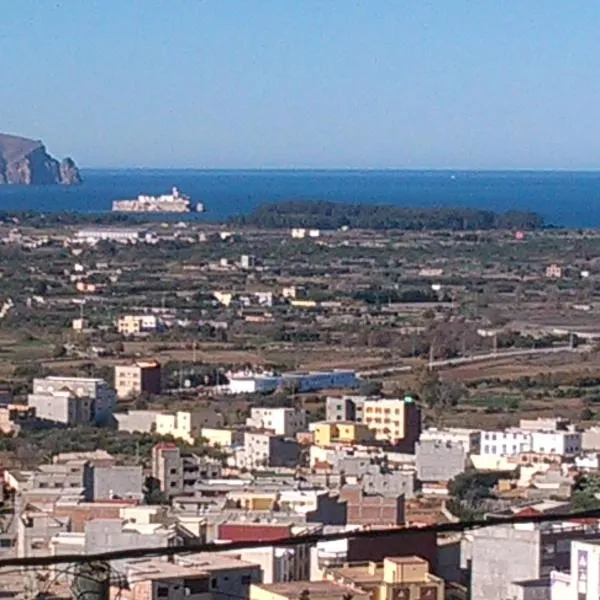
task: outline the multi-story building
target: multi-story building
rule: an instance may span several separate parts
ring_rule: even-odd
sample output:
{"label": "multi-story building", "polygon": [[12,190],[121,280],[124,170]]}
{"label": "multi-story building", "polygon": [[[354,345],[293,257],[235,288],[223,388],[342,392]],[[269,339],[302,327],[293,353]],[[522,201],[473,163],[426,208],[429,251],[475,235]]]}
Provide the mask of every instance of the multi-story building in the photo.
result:
{"label": "multi-story building", "polygon": [[412,398],[408,397],[402,399],[368,399],[363,402],[363,421],[374,433],[376,439],[400,446],[404,451],[412,452],[421,432],[421,414],[419,408]]}
{"label": "multi-story building", "polygon": [[340,490],[340,500],[347,503],[347,523],[353,525],[369,526],[375,524],[379,526],[399,526],[405,524],[405,499],[403,494],[392,495],[372,494],[365,492],[359,484],[345,485]]}
{"label": "multi-story building", "polygon": [[325,570],[325,579],[331,580],[341,584],[364,590],[370,593],[370,598],[374,600],[387,600],[391,598],[398,600],[444,600],[445,588],[444,580],[430,573],[430,567],[428,561],[418,556],[407,556],[405,557],[389,557],[384,559],[383,565],[373,562],[365,564],[350,564],[340,567]]}
{"label": "multi-story building", "polygon": [[28,406],[35,412],[36,418],[45,421],[62,424],[70,426],[83,425],[90,425],[95,421],[94,406],[94,399],[87,397],[78,396],[66,387],[64,390],[60,390],[48,393],[29,394],[27,398]]}
{"label": "multi-story building", "polygon": [[465,449],[461,443],[445,442],[433,440],[427,440],[417,443],[416,450],[416,456],[417,478],[423,482],[447,482],[465,471],[468,463],[468,455]]}
{"label": "multi-story building", "polygon": [[68,377],[49,376],[44,378],[37,378],[33,380],[33,394],[51,394],[61,391],[68,391],[75,396],[85,398],[85,397],[93,399],[93,419],[96,423],[101,424],[109,422],[112,417],[116,403],[116,393],[114,388],[110,387],[105,380],[98,378]]}
{"label": "multi-story building", "polygon": [[103,241],[111,241],[119,243],[136,243],[143,240],[148,234],[146,231],[134,229],[120,228],[110,228],[104,227],[102,228],[90,228],[79,230],[75,237],[76,241],[90,244],[94,244]]}
{"label": "multi-story building", "polygon": [[133,598],[143,598],[147,600],[231,600],[247,600],[250,596],[250,586],[261,581],[261,571],[259,565],[243,561],[228,555],[213,553],[202,553],[184,557],[177,557],[172,563],[155,559],[140,560],[126,564],[123,569]]}
{"label": "multi-story building", "polygon": [[570,431],[535,431],[531,433],[531,451],[538,454],[553,455],[564,457],[572,457],[581,453],[582,449],[582,437],[580,432],[572,430]]}
{"label": "multi-story building", "polygon": [[[567,571],[572,562],[571,541],[584,541],[600,537],[600,526],[598,521],[589,522],[558,521],[538,524],[497,525],[476,530],[468,534],[463,543],[461,558],[463,568],[471,568],[471,600],[505,600],[513,597],[515,582],[535,581],[549,578],[552,571]],[[533,511],[525,509],[528,515]]]}
{"label": "multi-story building", "polygon": [[83,475],[83,482],[85,490],[85,500],[89,502],[98,501],[132,499],[138,501],[143,500],[143,475],[141,466],[99,466],[87,463],[84,468]]}
{"label": "multi-story building", "polygon": [[481,436],[482,432],[478,430],[462,428],[449,428],[445,429],[429,428],[421,432],[419,442],[434,441],[444,443],[449,442],[452,444],[461,444],[467,454],[479,454],[481,445]]}
{"label": "multi-story building", "polygon": [[221,462],[207,457],[201,457],[191,453],[181,452],[180,448],[173,444],[165,443],[159,443],[152,448],[152,476],[160,482],[161,490],[169,497],[196,492],[197,483],[202,481],[219,478],[222,471]]}
{"label": "multi-story building", "polygon": [[300,446],[295,440],[264,432],[247,431],[244,435],[244,445],[236,455],[238,467],[240,468],[253,469],[271,467],[295,467],[299,465],[300,455]]}
{"label": "multi-story building", "polygon": [[117,324],[117,331],[124,335],[133,335],[145,332],[154,332],[158,330],[160,326],[160,319],[155,315],[125,315],[118,319]]}
{"label": "multi-story building", "polygon": [[129,365],[115,365],[114,377],[117,396],[120,399],[137,396],[143,393],[152,394],[160,394],[161,390],[161,366],[159,362],[154,361],[138,361]]}
{"label": "multi-story building", "polygon": [[531,432],[518,430],[497,431],[481,431],[481,447],[480,454],[484,456],[514,456],[522,453],[531,452]]}
{"label": "multi-story building", "polygon": [[339,397],[326,397],[326,420],[330,422],[341,421],[351,421],[362,422],[363,418],[363,411],[364,403],[367,398],[366,396],[343,396]]}
{"label": "multi-story building", "polygon": [[201,431],[201,437],[208,445],[221,448],[231,448],[234,446],[238,446],[243,444],[244,431],[240,428],[233,429],[225,428],[209,428],[203,427]]}
{"label": "multi-story building", "polygon": [[157,415],[156,420],[156,433],[162,436],[171,436],[186,442],[192,444],[200,437],[202,428],[220,428],[223,424],[223,418],[221,414],[217,412],[212,408],[206,408],[192,411],[179,411],[175,413],[162,413]]}
{"label": "multi-story building", "polygon": [[157,416],[163,413],[161,411],[139,410],[130,410],[128,411],[115,413],[114,417],[119,431],[147,433],[152,433],[156,431]]}
{"label": "multi-story building", "polygon": [[571,542],[571,562],[569,571],[551,571],[549,584],[550,590],[550,600],[597,600],[600,596],[600,545],[598,540],[584,542],[577,541]]}
{"label": "multi-story building", "polygon": [[271,431],[277,435],[281,435],[287,437],[295,437],[296,433],[306,430],[306,412],[302,409],[284,407],[270,408],[257,407],[251,409],[251,416],[246,420],[246,425],[253,428],[262,429]]}

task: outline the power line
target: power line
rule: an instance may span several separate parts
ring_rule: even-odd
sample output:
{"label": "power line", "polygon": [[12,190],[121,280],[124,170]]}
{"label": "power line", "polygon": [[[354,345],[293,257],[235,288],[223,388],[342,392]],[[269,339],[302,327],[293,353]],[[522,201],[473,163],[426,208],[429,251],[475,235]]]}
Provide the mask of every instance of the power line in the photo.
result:
{"label": "power line", "polygon": [[397,527],[386,529],[378,529],[340,532],[329,534],[312,534],[275,539],[224,543],[191,543],[165,547],[135,548],[83,555],[79,554],[69,554],[50,556],[11,558],[0,559],[0,570],[4,567],[40,567],[68,563],[80,564],[95,562],[106,562],[116,560],[155,557],[168,557],[176,555],[206,552],[220,552],[269,547],[288,547],[347,539],[376,538],[427,533],[441,534],[460,533],[474,529],[503,524],[524,524],[547,523],[581,519],[600,519],[600,509],[566,513],[526,516],[500,517],[423,526]]}

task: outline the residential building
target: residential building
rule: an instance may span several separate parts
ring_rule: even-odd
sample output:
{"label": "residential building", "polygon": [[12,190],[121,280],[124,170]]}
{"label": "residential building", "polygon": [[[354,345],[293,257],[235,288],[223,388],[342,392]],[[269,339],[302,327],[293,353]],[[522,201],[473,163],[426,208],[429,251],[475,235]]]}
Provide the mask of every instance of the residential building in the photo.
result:
{"label": "residential building", "polygon": [[480,454],[484,456],[512,456],[527,452],[531,452],[532,447],[531,432],[514,429],[515,430],[497,431],[481,431],[481,450]]}
{"label": "residential building", "polygon": [[182,452],[180,448],[173,444],[165,443],[159,443],[152,448],[152,476],[160,482],[161,490],[166,493],[168,497],[184,494],[195,493],[198,482],[220,478],[222,471],[222,467],[220,461],[206,457],[201,457],[191,453]]}
{"label": "residential building", "polygon": [[481,436],[482,432],[478,430],[462,428],[449,428],[445,429],[429,428],[421,432],[419,442],[431,441],[435,441],[443,443],[449,442],[452,444],[461,444],[467,454],[479,454],[481,445]]}
{"label": "residential building", "polygon": [[352,564],[325,570],[325,579],[344,585],[365,590],[369,592],[371,600],[387,600],[391,598],[398,600],[444,600],[445,592],[444,580],[432,574],[427,560],[417,556],[405,556],[403,557],[386,557],[382,564],[371,562],[364,564]]}
{"label": "residential building", "polygon": [[597,600],[600,596],[600,543],[596,540],[593,541],[575,541],[571,543],[571,562],[569,570],[561,571],[551,571],[549,584],[550,590],[550,600]]}
{"label": "residential building", "polygon": [[547,266],[545,273],[547,278],[553,278],[560,279],[563,274],[563,269],[557,264],[554,263]]}
{"label": "residential building", "polygon": [[145,332],[154,332],[159,329],[160,321],[156,315],[146,315],[126,315],[119,318],[117,322],[117,331],[124,335],[133,335]]}
{"label": "residential building", "polygon": [[292,582],[286,582],[270,584],[264,583],[251,586],[250,594],[250,600],[297,600],[304,597],[303,594],[308,598],[316,600],[347,600],[351,598],[354,600],[370,600],[370,596],[368,592],[351,586],[339,584],[332,581],[294,581]]}
{"label": "residential building", "polygon": [[251,255],[241,255],[240,260],[240,265],[242,269],[251,269],[255,267],[255,256]]}
{"label": "residential building", "polygon": [[369,494],[364,491],[360,485],[353,485],[347,484],[340,489],[340,500],[347,502],[347,523],[351,525],[359,525],[398,526],[405,524],[405,499],[402,494],[394,495]]}
{"label": "residential building", "polygon": [[64,389],[49,393],[29,394],[27,398],[28,405],[35,414],[38,419],[46,421],[70,426],[83,425],[90,425],[95,421],[94,402],[93,398],[77,396],[69,389],[65,387]]}
{"label": "residential building", "polygon": [[140,501],[143,499],[143,475],[141,466],[99,466],[86,463],[83,473],[83,481],[85,489],[85,500],[89,502],[119,499],[132,499]]}
{"label": "residential building", "polygon": [[224,554],[210,553],[198,553],[185,557],[181,556],[170,562],[153,559],[145,559],[129,562],[123,568],[130,592],[123,599],[128,600],[143,598],[147,600],[229,600],[245,600],[250,598],[250,586],[261,581],[261,571],[259,565],[241,560]]}
{"label": "residential building", "polygon": [[[571,563],[571,541],[584,541],[600,537],[600,523],[595,520],[584,523],[580,522],[558,521],[539,524],[497,525],[476,530],[468,534],[463,543],[462,562],[463,568],[470,565],[471,573],[471,600],[505,600],[512,597],[515,582],[533,581],[549,578],[552,571],[567,571]],[[533,508],[527,508],[516,515],[542,514]]]}
{"label": "residential building", "polygon": [[97,378],[48,376],[44,378],[37,378],[33,380],[33,394],[50,394],[67,389],[74,395],[78,397],[87,397],[93,399],[93,407],[94,421],[99,424],[103,424],[109,422],[112,417],[116,403],[116,392],[113,388],[109,386],[105,380]]}
{"label": "residential building", "polygon": [[306,430],[306,412],[302,409],[282,407],[272,408],[264,408],[258,407],[251,409],[251,414],[245,423],[248,427],[267,430],[271,431],[277,435],[281,435],[287,437],[295,437],[297,433]]}
{"label": "residential building", "polygon": [[296,440],[275,435],[265,432],[246,431],[244,435],[244,447],[236,454],[238,468],[253,469],[271,467],[295,467],[299,465],[300,455],[300,446]]}
{"label": "residential building", "polygon": [[413,452],[421,432],[421,414],[419,408],[412,398],[408,397],[402,399],[368,399],[364,401],[363,410],[363,421],[374,433],[376,439],[397,445],[407,452]]}
{"label": "residential building", "polygon": [[447,441],[443,442],[435,440],[427,440],[417,443],[416,450],[416,456],[417,478],[423,482],[436,482],[445,483],[449,481],[466,470],[468,463],[468,454],[464,447],[461,443]]}
{"label": "residential building", "polygon": [[167,413],[162,413],[156,416],[156,433],[162,436],[171,436],[186,442],[192,444],[200,437],[202,428],[220,428],[223,424],[223,416],[211,407],[192,411],[179,411],[173,414]]}
{"label": "residential building", "polygon": [[365,424],[349,421],[343,422],[337,421],[335,422],[323,422],[314,424],[313,428],[314,442],[317,446],[325,447],[334,444],[348,444],[353,445],[367,443],[374,440],[374,435],[371,429]]}
{"label": "residential building", "polygon": [[161,390],[161,366],[159,362],[155,361],[138,361],[129,365],[115,365],[114,376],[117,398],[122,399],[137,396],[143,393],[148,394],[160,394]]}
{"label": "residential building", "polygon": [[531,434],[531,451],[535,453],[549,455],[554,455],[562,457],[572,457],[581,453],[582,449],[582,437],[580,432],[572,430],[570,431],[533,431]]}
{"label": "residential building", "polygon": [[331,397],[326,397],[326,420],[330,422],[341,421],[353,421],[362,422],[363,418],[363,411],[364,403],[367,398],[366,396],[351,396]]}

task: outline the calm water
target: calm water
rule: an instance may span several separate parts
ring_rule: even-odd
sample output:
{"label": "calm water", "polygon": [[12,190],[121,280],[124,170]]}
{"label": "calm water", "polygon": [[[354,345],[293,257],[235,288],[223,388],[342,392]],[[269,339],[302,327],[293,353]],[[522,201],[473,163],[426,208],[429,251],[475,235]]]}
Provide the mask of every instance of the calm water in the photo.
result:
{"label": "calm water", "polygon": [[82,172],[85,180],[81,186],[66,188],[60,186],[40,187],[0,186],[0,210],[34,210],[44,212],[68,211],[89,212],[108,211],[114,199],[133,198],[141,193],[155,195],[168,192],[174,184],[197,201],[203,201],[208,212],[199,219],[219,220],[235,214],[246,213],[262,203],[291,199],[328,200],[343,202],[382,203],[416,206],[468,206],[502,211],[514,209],[532,210],[543,215],[547,223],[566,227],[600,227],[600,172],[481,172],[377,171],[211,171],[189,170],[90,170]]}

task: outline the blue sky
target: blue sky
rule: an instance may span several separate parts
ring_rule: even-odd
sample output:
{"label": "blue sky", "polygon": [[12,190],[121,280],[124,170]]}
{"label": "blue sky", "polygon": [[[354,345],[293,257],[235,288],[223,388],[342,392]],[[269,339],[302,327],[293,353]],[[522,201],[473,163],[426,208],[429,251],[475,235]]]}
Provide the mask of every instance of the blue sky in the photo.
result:
{"label": "blue sky", "polygon": [[600,11],[596,0],[355,0],[19,0],[2,4],[0,24],[0,130],[43,139],[54,155],[72,154],[81,165],[101,167],[130,166],[221,168],[600,168]]}

